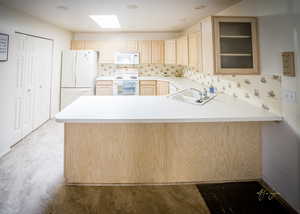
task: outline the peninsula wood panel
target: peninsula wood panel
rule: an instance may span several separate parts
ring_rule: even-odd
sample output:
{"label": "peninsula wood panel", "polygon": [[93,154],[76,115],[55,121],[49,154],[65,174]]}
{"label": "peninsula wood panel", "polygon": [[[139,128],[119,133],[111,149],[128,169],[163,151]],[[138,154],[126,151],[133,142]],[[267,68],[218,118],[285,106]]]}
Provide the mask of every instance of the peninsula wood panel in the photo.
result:
{"label": "peninsula wood panel", "polygon": [[256,123],[248,123],[195,123],[151,124],[141,124],[77,123],[65,123],[65,176],[67,184],[90,184],[94,185],[117,184],[153,184],[183,182],[209,182],[261,179],[261,158],[260,125]]}

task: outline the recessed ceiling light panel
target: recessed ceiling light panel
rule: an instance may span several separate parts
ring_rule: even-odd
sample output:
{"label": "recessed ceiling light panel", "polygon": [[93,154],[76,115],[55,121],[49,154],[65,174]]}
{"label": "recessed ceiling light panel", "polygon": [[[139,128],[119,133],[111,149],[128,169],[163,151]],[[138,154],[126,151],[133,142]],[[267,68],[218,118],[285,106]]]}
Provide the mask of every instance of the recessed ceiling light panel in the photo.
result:
{"label": "recessed ceiling light panel", "polygon": [[120,24],[117,16],[115,15],[89,15],[90,18],[94,21],[102,28],[120,28]]}
{"label": "recessed ceiling light panel", "polygon": [[197,5],[199,6],[195,6],[194,9],[197,10],[201,10],[206,8],[208,6],[204,5]]}
{"label": "recessed ceiling light panel", "polygon": [[59,11],[60,10],[67,11],[69,8],[68,7],[63,5],[60,5],[56,7]]}
{"label": "recessed ceiling light panel", "polygon": [[130,9],[137,9],[138,7],[139,6],[134,4],[131,4],[127,5],[127,8]]}

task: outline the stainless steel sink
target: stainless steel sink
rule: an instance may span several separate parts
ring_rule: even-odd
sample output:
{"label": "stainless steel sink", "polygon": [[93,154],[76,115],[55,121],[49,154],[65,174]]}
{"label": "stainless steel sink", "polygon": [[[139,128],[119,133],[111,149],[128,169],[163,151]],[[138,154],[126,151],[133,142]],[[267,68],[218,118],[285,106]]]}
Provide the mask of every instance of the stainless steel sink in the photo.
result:
{"label": "stainless steel sink", "polygon": [[215,95],[211,95],[209,93],[207,97],[202,96],[202,99],[199,94],[202,93],[203,93],[203,91],[198,89],[192,88],[188,88],[190,89],[185,89],[175,93],[168,96],[168,98],[173,99],[178,101],[192,104],[197,105],[203,105],[214,99],[217,96]]}

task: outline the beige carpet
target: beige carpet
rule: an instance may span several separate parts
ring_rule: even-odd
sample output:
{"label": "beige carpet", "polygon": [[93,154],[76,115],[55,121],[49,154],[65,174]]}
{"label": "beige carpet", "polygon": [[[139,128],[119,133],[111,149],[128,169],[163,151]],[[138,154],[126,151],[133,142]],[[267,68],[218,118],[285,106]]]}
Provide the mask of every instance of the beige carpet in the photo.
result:
{"label": "beige carpet", "polygon": [[92,213],[115,214],[120,213],[125,214],[129,213],[150,214],[162,213],[163,214],[175,213],[196,214],[205,214],[209,213],[208,209],[195,185],[171,186],[149,186],[127,187],[88,187],[66,186],[63,183],[63,125],[55,123],[54,121],[50,121],[43,126],[14,147],[10,153],[0,159],[0,214],[39,214],[45,213],[74,214],[79,213],[81,214]]}

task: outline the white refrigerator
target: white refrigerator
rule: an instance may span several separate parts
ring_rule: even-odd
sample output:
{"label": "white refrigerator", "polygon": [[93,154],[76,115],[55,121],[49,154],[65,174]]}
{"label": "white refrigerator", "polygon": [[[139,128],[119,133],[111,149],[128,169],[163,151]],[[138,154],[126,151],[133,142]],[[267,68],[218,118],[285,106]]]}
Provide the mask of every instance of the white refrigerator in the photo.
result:
{"label": "white refrigerator", "polygon": [[62,58],[62,64],[61,87],[61,93],[60,110],[61,110],[81,96],[91,96],[95,94],[95,81],[97,73],[97,52],[93,51],[73,51],[63,51]]}

